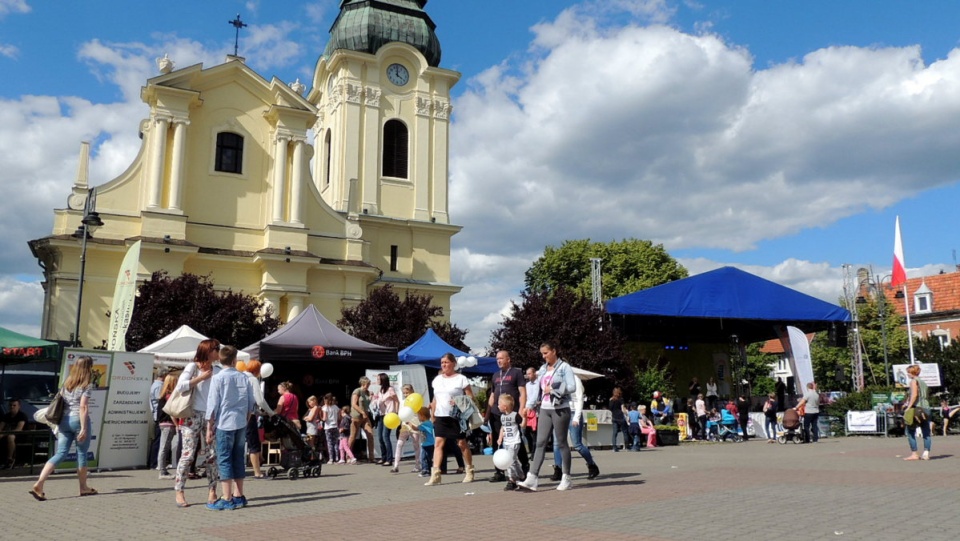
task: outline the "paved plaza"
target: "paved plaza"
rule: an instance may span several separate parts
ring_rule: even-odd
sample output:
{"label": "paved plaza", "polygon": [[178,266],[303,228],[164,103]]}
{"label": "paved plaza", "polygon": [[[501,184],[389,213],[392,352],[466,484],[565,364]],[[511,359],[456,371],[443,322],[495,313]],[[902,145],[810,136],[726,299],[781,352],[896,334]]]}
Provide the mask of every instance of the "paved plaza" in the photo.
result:
{"label": "paved plaza", "polygon": [[[956,539],[956,512],[960,503],[960,436],[936,437],[930,462],[903,462],[908,450],[905,438],[862,437],[829,439],[813,445],[771,445],[755,440],[740,444],[693,443],[639,452],[595,451],[602,476],[587,481],[583,460],[574,459],[574,489],[565,493],[553,490],[557,483],[544,480],[539,493],[504,493],[503,484],[486,482],[492,473],[491,457],[477,457],[478,482],[462,485],[460,475],[444,476],[442,486],[425,487],[405,460],[398,475],[381,466],[325,465],[321,478],[247,480],[248,508],[234,511],[211,512],[203,506],[206,490],[199,480],[187,483],[188,509],[175,508],[171,481],[159,481],[155,472],[142,470],[102,472],[91,475],[91,484],[102,494],[80,499],[74,474],[55,475],[46,485],[47,502],[35,502],[28,493],[32,477],[0,477],[0,531],[3,539],[45,540],[84,539],[223,539],[234,540],[387,538],[392,539],[590,539],[619,540],[832,539],[843,540]],[[540,473],[549,478],[549,462]]]}

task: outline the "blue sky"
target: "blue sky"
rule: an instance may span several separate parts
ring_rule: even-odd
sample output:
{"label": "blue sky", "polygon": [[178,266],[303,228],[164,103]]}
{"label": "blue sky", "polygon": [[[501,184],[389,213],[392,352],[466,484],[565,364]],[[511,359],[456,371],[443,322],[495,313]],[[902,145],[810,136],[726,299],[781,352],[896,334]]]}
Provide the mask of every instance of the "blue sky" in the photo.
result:
{"label": "blue sky", "polygon": [[[616,0],[431,0],[427,5],[443,47],[443,66],[463,73],[455,95],[451,152],[451,217],[465,228],[454,240],[453,278],[465,288],[454,300],[452,319],[471,331],[467,343],[483,348],[504,310],[522,287],[523,271],[545,246],[571,238],[648,238],[661,243],[694,273],[731,264],[827,300],[836,300],[842,288],[842,265],[873,266],[876,273],[889,273],[895,216],[901,215],[906,262],[912,276],[952,268],[959,243],[953,216],[960,197],[960,137],[955,133],[960,114],[960,40],[960,3],[944,1],[867,1],[823,2]],[[233,28],[226,23],[238,13],[251,26],[240,33],[240,54],[264,76],[308,83],[338,6],[336,1],[171,1],[150,9],[125,1],[50,2],[0,0],[0,148],[0,181],[13,205],[0,222],[7,232],[0,274],[0,325],[38,335],[42,294],[39,270],[25,243],[50,233],[53,208],[62,207],[73,180],[80,140],[95,140],[90,182],[99,185],[121,172],[137,153],[136,122],[147,113],[137,96],[144,79],[156,74],[153,59],[168,52],[180,68],[196,62],[214,66],[233,48]]]}

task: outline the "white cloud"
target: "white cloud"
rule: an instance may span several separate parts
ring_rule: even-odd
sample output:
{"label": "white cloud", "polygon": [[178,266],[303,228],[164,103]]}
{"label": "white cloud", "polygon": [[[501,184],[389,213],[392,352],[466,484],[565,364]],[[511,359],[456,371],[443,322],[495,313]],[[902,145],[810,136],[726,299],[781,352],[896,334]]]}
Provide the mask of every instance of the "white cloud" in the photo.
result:
{"label": "white cloud", "polygon": [[32,8],[27,4],[26,0],[0,0],[0,18],[1,18],[10,13],[20,14],[29,13]]}
{"label": "white cloud", "polygon": [[8,58],[15,59],[19,56],[20,51],[16,46],[8,44],[0,44],[0,55]]}
{"label": "white cloud", "polygon": [[0,276],[0,326],[25,335],[39,337],[40,333],[39,317],[27,319],[23,316],[42,313],[43,289],[38,282],[27,282],[11,276]]}

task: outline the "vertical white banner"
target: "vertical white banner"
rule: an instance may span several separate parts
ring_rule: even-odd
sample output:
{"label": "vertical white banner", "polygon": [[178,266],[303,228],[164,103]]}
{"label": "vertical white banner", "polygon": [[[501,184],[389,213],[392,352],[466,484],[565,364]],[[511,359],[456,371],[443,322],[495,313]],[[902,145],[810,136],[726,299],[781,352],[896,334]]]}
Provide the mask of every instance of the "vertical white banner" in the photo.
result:
{"label": "vertical white banner", "polygon": [[134,308],[141,241],[137,240],[128,250],[121,265],[115,287],[110,319],[108,344],[107,349],[111,351],[125,351],[125,337]]}
{"label": "vertical white banner", "polygon": [[125,468],[146,466],[149,446],[150,388],[152,382],[154,355],[146,353],[136,353],[116,352],[113,356],[112,369],[109,376],[109,385],[105,403],[105,411],[99,435],[99,467],[103,469]]}
{"label": "vertical white banner", "polygon": [[781,327],[777,329],[784,351],[787,356],[798,387],[797,392],[803,394],[807,384],[814,381],[813,369],[808,340],[804,332],[795,327],[789,326],[785,328]]}

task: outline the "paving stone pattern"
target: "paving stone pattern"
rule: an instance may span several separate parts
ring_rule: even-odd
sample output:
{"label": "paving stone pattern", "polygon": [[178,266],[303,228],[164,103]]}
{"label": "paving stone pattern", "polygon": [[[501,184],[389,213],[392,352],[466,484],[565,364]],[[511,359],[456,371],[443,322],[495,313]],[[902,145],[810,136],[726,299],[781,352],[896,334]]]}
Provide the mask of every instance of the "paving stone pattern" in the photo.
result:
{"label": "paving stone pattern", "polygon": [[588,481],[583,460],[574,459],[573,490],[559,493],[548,479],[552,469],[545,463],[540,493],[503,492],[504,484],[486,482],[493,472],[490,457],[476,457],[478,482],[463,485],[461,475],[443,476],[443,485],[427,488],[405,460],[398,475],[376,465],[328,465],[320,478],[246,480],[247,509],[216,512],[205,509],[206,488],[200,480],[187,482],[188,509],[175,507],[171,481],[158,480],[156,472],[143,470],[96,472],[89,482],[102,494],[80,499],[74,474],[55,475],[45,486],[48,502],[37,502],[27,493],[34,478],[25,475],[0,478],[0,538],[38,541],[80,539],[117,540],[139,539],[192,540],[355,539],[374,536],[398,540],[462,539],[695,540],[760,539],[835,540],[956,539],[956,512],[960,503],[960,436],[935,437],[933,459],[927,462],[903,462],[908,450],[906,439],[867,437],[835,438],[808,445],[769,445],[762,441],[718,444],[698,443],[634,452],[595,451],[602,476]]}

